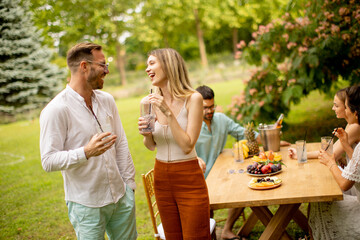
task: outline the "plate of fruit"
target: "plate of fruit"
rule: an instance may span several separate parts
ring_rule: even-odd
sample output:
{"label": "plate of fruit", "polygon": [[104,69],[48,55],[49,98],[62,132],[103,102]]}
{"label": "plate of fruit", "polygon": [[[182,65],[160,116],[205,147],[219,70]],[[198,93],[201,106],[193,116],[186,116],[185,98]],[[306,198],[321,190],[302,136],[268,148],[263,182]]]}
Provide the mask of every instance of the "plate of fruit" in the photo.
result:
{"label": "plate of fruit", "polygon": [[249,188],[257,190],[263,190],[270,189],[278,187],[282,184],[282,180],[280,178],[274,177],[266,177],[264,178],[253,178],[249,181],[248,186]]}
{"label": "plate of fruit", "polygon": [[253,158],[252,159],[257,162],[264,161],[270,160],[268,161],[272,162],[270,161],[275,161],[277,162],[282,160],[282,157],[280,153],[277,153],[270,150],[271,151],[262,152],[257,156],[258,155],[253,156]]}
{"label": "plate of fruit", "polygon": [[247,174],[251,175],[252,176],[269,176],[277,174],[281,172],[282,170],[282,165],[284,165],[280,162],[276,162],[276,161],[271,162],[268,160],[269,161],[261,162],[255,162],[252,164],[247,166]]}

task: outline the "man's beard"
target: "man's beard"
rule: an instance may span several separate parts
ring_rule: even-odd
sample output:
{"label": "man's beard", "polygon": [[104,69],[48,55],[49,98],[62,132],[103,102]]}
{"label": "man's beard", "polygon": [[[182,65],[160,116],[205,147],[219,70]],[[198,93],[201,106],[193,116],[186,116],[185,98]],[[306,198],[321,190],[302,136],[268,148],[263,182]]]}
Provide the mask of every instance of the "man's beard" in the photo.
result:
{"label": "man's beard", "polygon": [[206,114],[204,115],[204,119],[210,121],[213,119],[214,113],[210,114]]}

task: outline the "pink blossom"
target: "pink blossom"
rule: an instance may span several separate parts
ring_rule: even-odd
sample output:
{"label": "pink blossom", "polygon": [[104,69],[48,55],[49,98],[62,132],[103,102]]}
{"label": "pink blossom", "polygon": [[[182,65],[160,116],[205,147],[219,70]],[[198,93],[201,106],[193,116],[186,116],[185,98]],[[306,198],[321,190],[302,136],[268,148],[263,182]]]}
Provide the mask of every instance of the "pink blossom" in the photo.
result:
{"label": "pink blossom", "polygon": [[339,9],[339,13],[341,16],[349,14],[349,9],[345,8],[346,7],[342,7]]}
{"label": "pink blossom", "polygon": [[262,25],[261,26],[260,24],[259,29],[258,31],[260,35],[264,34],[266,31],[266,27]]}
{"label": "pink blossom", "polygon": [[332,24],[331,27],[331,31],[333,34],[339,32],[340,32],[340,27],[334,24]]}
{"label": "pink blossom", "polygon": [[284,72],[286,73],[288,70],[288,63],[286,62],[282,62],[284,63],[278,64],[277,69],[278,67],[279,71]]}
{"label": "pink blossom", "polygon": [[253,88],[249,90],[249,94],[252,96],[259,91],[256,90],[258,89]]}
{"label": "pink blossom", "polygon": [[273,88],[273,86],[272,85],[269,85],[265,86],[265,91],[267,94],[271,92]]}
{"label": "pink blossom", "polygon": [[242,119],[242,114],[238,114],[236,118],[238,121]]}
{"label": "pink blossom", "polygon": [[300,46],[298,50],[300,54],[301,53],[305,52],[309,49],[307,47]]}
{"label": "pink blossom", "polygon": [[293,78],[293,79],[288,80],[288,84],[291,84],[296,83],[296,79]]}
{"label": "pink blossom", "polygon": [[245,103],[245,97],[243,93],[243,92],[239,95],[233,96],[232,98],[232,102],[233,102],[237,105],[243,105],[241,104]]}
{"label": "pink blossom", "polygon": [[286,22],[285,28],[286,30],[290,30],[294,29],[294,25],[292,23],[288,22],[287,24]]}
{"label": "pink blossom", "polygon": [[255,44],[255,42],[256,41],[252,40],[249,42],[249,46],[251,46]]}
{"label": "pink blossom", "polygon": [[314,18],[316,18],[316,13],[313,13],[312,16]]}
{"label": "pink blossom", "polygon": [[[257,32],[253,32],[252,35],[252,36],[254,39],[257,38]],[[250,45],[250,44],[249,43],[249,45]]]}
{"label": "pink blossom", "polygon": [[359,12],[355,15],[355,19],[359,20],[360,18],[360,11],[357,11]]}
{"label": "pink blossom", "polygon": [[306,15],[303,19],[302,17],[302,20],[300,24],[303,26],[306,26],[310,24],[311,22],[307,16]]}
{"label": "pink blossom", "polygon": [[281,36],[285,39],[286,43],[287,42],[289,38],[289,35],[286,33]]}
{"label": "pink blossom", "polygon": [[328,20],[332,20],[333,16],[334,18],[334,13],[325,12],[328,14],[324,14]]}
{"label": "pink blossom", "polygon": [[246,44],[244,40],[242,40],[237,44],[237,48],[241,49],[246,46]]}
{"label": "pink blossom", "polygon": [[260,101],[259,104],[260,108],[261,107],[265,104],[265,101]]}
{"label": "pink blossom", "polygon": [[286,20],[287,19],[291,16],[290,15],[287,11],[283,16],[282,18]]}
{"label": "pink blossom", "polygon": [[269,31],[269,30],[274,28],[274,26],[272,22],[269,23],[269,25],[268,23],[266,27],[267,31]]}
{"label": "pink blossom", "polygon": [[297,46],[298,45],[294,42],[290,42],[287,44],[287,48],[290,49],[293,47]]}

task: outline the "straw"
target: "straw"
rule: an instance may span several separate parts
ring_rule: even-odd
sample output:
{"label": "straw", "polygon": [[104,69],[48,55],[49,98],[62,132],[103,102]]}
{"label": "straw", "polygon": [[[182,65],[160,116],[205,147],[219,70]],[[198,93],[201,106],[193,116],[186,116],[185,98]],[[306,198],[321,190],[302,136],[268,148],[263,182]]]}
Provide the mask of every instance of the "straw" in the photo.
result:
{"label": "straw", "polygon": [[336,128],[333,133],[332,136],[332,137],[329,142],[327,148],[326,146],[325,153],[327,151],[331,143],[334,138],[335,134],[336,133],[338,128]]}
{"label": "straw", "polygon": [[[149,105],[149,116],[151,113],[151,102]],[[150,94],[152,94],[152,87],[150,90]]]}
{"label": "straw", "polygon": [[301,159],[302,159],[304,153],[306,140],[307,133],[307,129],[306,129],[304,138],[303,149],[301,156],[300,160]]}
{"label": "straw", "polygon": [[238,143],[239,141],[238,134],[237,132],[236,137],[237,141],[237,146],[238,158],[240,157],[240,152],[239,145],[241,144]]}

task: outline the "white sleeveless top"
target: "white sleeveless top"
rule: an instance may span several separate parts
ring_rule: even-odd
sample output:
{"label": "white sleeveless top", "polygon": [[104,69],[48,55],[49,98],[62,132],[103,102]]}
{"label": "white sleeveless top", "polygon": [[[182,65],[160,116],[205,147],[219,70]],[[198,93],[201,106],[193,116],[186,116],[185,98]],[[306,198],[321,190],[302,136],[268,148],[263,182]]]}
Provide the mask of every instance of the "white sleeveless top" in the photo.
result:
{"label": "white sleeveless top", "polygon": [[[189,154],[185,154],[177,143],[172,134],[171,128],[167,125],[163,125],[156,121],[155,124],[155,130],[152,135],[154,140],[156,144],[157,149],[156,158],[161,161],[170,162],[178,160],[194,159],[197,155],[194,147]],[[188,114],[186,107],[186,99],[185,102],[177,117],[176,118],[181,128],[186,131],[188,120],[187,118]]]}

